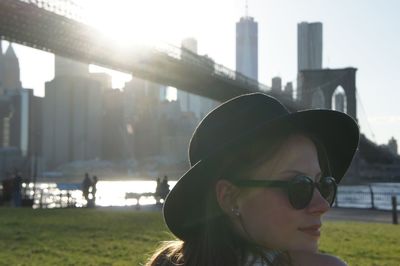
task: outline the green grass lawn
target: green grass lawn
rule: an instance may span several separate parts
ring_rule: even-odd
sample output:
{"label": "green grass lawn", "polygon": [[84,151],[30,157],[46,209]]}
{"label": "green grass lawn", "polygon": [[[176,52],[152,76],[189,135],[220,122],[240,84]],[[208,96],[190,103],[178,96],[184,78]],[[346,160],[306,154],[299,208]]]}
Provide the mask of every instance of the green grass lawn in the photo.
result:
{"label": "green grass lawn", "polygon": [[[160,241],[174,239],[165,227],[160,213],[150,212],[139,212],[127,209],[122,210],[100,209],[59,209],[39,210],[0,208],[0,265],[141,265],[160,243]],[[327,222],[324,227],[321,242],[321,251],[334,254],[341,257],[351,265],[399,265],[400,257],[400,227],[388,224],[357,223],[343,222]]]}

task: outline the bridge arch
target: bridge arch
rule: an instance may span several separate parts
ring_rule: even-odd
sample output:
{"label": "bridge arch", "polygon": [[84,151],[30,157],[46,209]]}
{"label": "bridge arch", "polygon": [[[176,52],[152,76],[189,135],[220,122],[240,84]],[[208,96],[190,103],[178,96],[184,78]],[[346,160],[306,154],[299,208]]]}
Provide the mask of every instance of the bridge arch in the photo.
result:
{"label": "bridge arch", "polygon": [[337,99],[339,101],[343,101],[343,111],[357,120],[356,91],[356,68],[345,68],[343,69],[330,69],[308,70],[299,71],[299,84],[298,93],[300,101],[305,108],[315,108],[313,103],[315,102],[315,94],[319,90],[321,91],[324,99],[324,103],[323,108],[330,109],[336,109],[336,102],[333,98],[339,95]]}
{"label": "bridge arch", "polygon": [[342,86],[340,84],[335,90],[332,95],[331,102],[332,100],[332,109],[338,111],[346,113],[347,111],[347,100],[346,93]]}

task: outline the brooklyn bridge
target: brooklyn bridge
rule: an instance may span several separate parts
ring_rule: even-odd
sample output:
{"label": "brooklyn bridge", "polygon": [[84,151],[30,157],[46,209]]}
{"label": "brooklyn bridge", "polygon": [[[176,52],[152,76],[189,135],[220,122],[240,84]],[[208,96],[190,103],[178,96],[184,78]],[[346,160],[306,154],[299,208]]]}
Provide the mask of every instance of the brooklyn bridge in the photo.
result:
{"label": "brooklyn bridge", "polygon": [[[299,71],[298,80],[298,97],[294,98],[281,90],[277,90],[217,63],[211,58],[199,55],[187,49],[165,44],[154,46],[134,44],[128,45],[120,45],[95,28],[83,22],[79,7],[71,1],[27,0],[0,0],[0,35],[1,39],[49,52],[67,58],[89,64],[93,64],[131,74],[136,77],[176,88],[221,102],[241,94],[253,92],[263,92],[273,95],[285,103],[292,110],[315,108],[314,100],[317,94],[322,100],[322,108],[332,109],[332,98],[338,87],[343,89],[346,101],[346,113],[357,120],[356,77],[356,68],[310,70]],[[364,177],[370,180],[400,180],[400,158],[362,136],[359,151],[348,174],[353,178]]]}

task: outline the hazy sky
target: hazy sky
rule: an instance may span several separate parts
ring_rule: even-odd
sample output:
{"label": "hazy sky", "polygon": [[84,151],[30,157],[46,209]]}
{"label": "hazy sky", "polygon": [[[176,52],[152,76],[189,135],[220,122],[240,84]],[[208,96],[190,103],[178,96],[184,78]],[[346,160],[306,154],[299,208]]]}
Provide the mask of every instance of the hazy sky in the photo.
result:
{"label": "hazy sky", "polygon": [[[353,67],[357,68],[358,114],[362,132],[378,143],[386,143],[393,136],[400,141],[400,20],[399,15],[400,1],[396,0],[278,0],[248,0],[248,14],[258,22],[259,32],[259,80],[269,85],[272,77],[280,75],[284,83],[295,80],[297,73],[297,23],[304,21],[312,22],[319,21],[323,23],[323,67],[328,68],[336,68]],[[198,41],[199,53],[208,55],[229,68],[235,69],[235,24],[245,13],[245,1],[215,0],[172,0],[168,1],[158,0],[135,1],[131,0],[84,0],[92,12],[86,15],[91,22],[116,37],[121,36],[147,39],[151,41],[161,40],[178,46],[182,38],[195,37]],[[52,79],[54,75],[53,62],[53,55],[17,45],[14,45],[21,67],[21,78],[23,86],[27,88],[34,88],[37,95],[43,95],[44,82]],[[129,76],[114,74],[112,86],[121,88]],[[3,41],[3,51],[8,46]],[[92,67],[92,71],[99,70]]]}

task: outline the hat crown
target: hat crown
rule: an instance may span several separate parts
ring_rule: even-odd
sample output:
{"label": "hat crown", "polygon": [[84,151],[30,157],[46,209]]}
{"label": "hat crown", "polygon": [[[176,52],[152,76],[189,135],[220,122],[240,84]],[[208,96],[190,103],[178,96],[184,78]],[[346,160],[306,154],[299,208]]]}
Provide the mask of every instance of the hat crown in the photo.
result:
{"label": "hat crown", "polygon": [[190,142],[189,151],[189,159],[191,166],[214,153],[231,142],[247,132],[254,129],[259,126],[273,120],[290,113],[277,99],[262,93],[253,93],[236,97],[226,102],[215,109],[204,118],[194,132]]}

